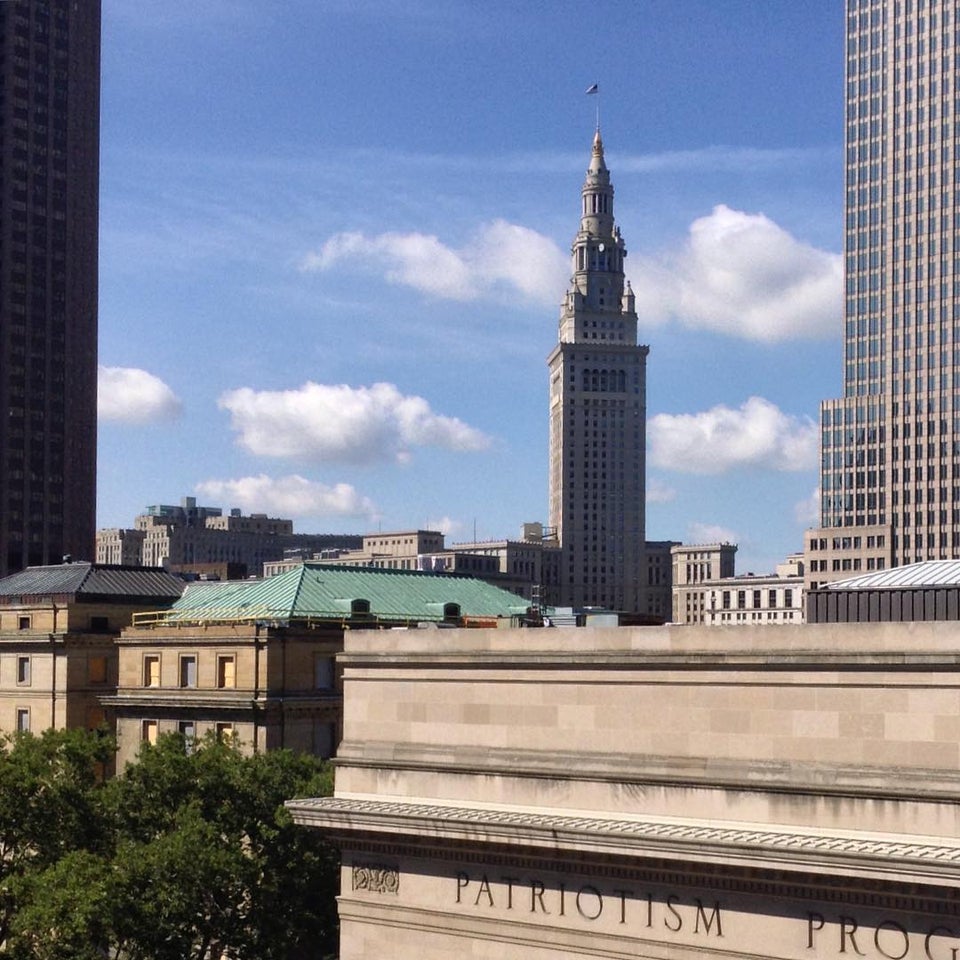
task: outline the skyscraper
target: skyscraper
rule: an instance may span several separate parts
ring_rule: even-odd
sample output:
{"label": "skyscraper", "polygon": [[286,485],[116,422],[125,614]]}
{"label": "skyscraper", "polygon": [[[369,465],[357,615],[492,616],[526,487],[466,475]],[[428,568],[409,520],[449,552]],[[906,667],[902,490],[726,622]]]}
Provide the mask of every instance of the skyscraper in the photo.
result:
{"label": "skyscraper", "polygon": [[955,0],[848,0],[846,27],[845,309],[843,397],[821,405],[821,529],[807,532],[807,583],[816,584],[891,565],[960,556],[960,155],[960,44],[960,4]]}
{"label": "skyscraper", "polygon": [[95,534],[100,0],[17,0],[0,4],[0,494],[0,577],[30,564],[59,562],[64,554],[92,559]]}
{"label": "skyscraper", "polygon": [[624,279],[625,245],[613,218],[613,192],[599,128],[593,141],[590,163],[582,190],[581,221],[572,248],[572,279],[560,309],[559,342],[549,356],[550,408],[549,521],[555,529],[562,549],[560,579],[561,602],[577,606],[596,605],[637,613],[642,609],[645,503],[646,346],[637,346],[637,318],[632,291]]}

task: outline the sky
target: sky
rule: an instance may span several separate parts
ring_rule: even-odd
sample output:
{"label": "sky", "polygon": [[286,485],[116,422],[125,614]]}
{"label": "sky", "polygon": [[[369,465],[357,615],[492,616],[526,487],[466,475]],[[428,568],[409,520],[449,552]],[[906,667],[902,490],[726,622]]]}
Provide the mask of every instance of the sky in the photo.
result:
{"label": "sky", "polygon": [[98,527],[130,526],[146,506],[194,496],[203,504],[291,518],[302,533],[442,529],[449,542],[519,536],[521,522],[547,520],[548,390],[546,358],[554,345],[598,109],[643,342],[648,344],[647,538],[738,543],[737,572],[766,572],[801,546],[803,529],[816,523],[818,403],[841,391],[842,88],[843,12],[840,0],[483,0],[103,0],[101,166]]}

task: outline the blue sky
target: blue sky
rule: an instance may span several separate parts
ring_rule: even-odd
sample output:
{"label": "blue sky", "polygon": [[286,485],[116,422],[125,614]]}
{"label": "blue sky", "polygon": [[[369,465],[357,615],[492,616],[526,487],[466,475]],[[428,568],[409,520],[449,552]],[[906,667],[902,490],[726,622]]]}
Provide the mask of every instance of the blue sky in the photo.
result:
{"label": "blue sky", "polygon": [[739,542],[738,571],[765,571],[801,544],[817,485],[817,403],[841,390],[842,5],[834,0],[609,0],[603,4],[440,0],[103,0],[100,304],[101,407],[98,526],[128,526],[145,505],[196,495],[203,503],[291,517],[301,532],[442,527],[449,540],[516,536],[522,521],[547,518],[547,356],[554,344],[598,102],[583,91],[599,81],[601,123],[644,341],[648,345],[648,537],[698,542],[724,537]]}

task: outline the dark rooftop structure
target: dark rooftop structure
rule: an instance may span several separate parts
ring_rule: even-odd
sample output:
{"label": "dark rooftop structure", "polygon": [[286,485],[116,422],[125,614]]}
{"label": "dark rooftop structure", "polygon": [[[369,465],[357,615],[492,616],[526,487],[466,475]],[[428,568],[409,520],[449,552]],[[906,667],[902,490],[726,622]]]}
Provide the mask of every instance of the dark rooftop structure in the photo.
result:
{"label": "dark rooftop structure", "polygon": [[89,561],[54,565],[30,567],[0,580],[0,605],[17,604],[49,598],[62,598],[77,602],[99,603],[106,602],[129,603],[142,603],[146,606],[172,602],[182,595],[184,582],[161,568],[132,567],[94,564]]}
{"label": "dark rooftop structure", "polygon": [[938,560],[923,562],[871,572],[849,579],[826,584],[807,593],[806,623],[945,621],[960,620],[960,560]]}

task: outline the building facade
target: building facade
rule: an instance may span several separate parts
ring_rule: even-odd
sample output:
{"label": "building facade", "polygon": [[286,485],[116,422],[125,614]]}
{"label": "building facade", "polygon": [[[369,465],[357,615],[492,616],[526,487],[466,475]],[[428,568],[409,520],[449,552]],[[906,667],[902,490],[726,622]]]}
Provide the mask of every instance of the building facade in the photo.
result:
{"label": "building facade", "polygon": [[114,733],[113,715],[105,710],[100,698],[115,691],[118,680],[117,638],[138,611],[171,605],[181,594],[183,583],[162,570],[113,567],[81,562],[30,568],[0,580],[0,733],[58,728],[106,729]]}
{"label": "building facade", "polygon": [[400,569],[321,564],[309,561],[265,580],[191,583],[170,609],[139,613],[117,639],[119,679],[116,690],[100,698],[115,719],[119,768],[135,758],[143,742],[153,742],[161,733],[179,733],[191,740],[211,732],[236,737],[243,750],[252,751],[286,748],[327,757],[334,753],[340,734],[342,699],[335,663],[346,631],[452,625],[516,623],[526,616],[527,604],[511,594],[467,577],[437,576]]}
{"label": "building facade", "polygon": [[843,396],[821,405],[821,528],[807,533],[808,586],[923,560],[960,557],[960,280],[958,194],[960,143],[953,135],[960,118],[960,101],[954,96],[960,65],[956,58],[958,4],[953,0],[848,0],[846,26],[846,138],[844,363]]}
{"label": "building facade", "polygon": [[677,544],[671,547],[671,599],[672,623],[705,622],[705,613],[709,608],[710,591],[703,585],[708,583],[733,578],[735,574],[735,557],[738,546],[730,543],[693,544]]}
{"label": "building facade", "polygon": [[671,551],[674,547],[682,545],[676,541],[646,541],[644,562],[646,571],[645,613],[650,623],[661,624],[670,620],[672,608],[672,588],[673,576]]}
{"label": "building facade", "polygon": [[[762,575],[751,573],[735,575],[732,570],[732,550],[728,575],[709,578],[707,569],[694,573],[695,578],[673,586],[673,622],[677,624],[701,624],[709,626],[745,625],[770,626],[781,624],[802,624],[805,619],[805,599],[802,554],[792,555],[778,565],[774,573]],[[703,549],[691,548],[690,553],[704,555]]]}
{"label": "building facade", "polygon": [[542,630],[448,631],[439,645],[423,632],[350,631],[343,656],[344,724],[333,797],[289,803],[297,822],[325,830],[341,847],[340,960],[470,958],[474,960],[581,960],[638,958],[950,960],[960,952],[957,864],[960,860],[960,723],[955,623],[913,623],[906,647],[903,623],[714,629],[696,626],[562,632]]}
{"label": "building facade", "polygon": [[29,3],[0,3],[0,136],[0,431],[0,577],[32,565],[59,563],[66,553],[85,560],[93,557],[95,526],[97,366],[100,0],[35,0]]}
{"label": "building facade", "polygon": [[644,602],[646,361],[649,347],[637,345],[637,320],[634,296],[624,277],[625,245],[613,215],[614,193],[598,128],[582,192],[581,222],[572,246],[572,280],[561,306],[558,344],[549,356],[549,526],[555,530],[561,548],[560,603],[576,607],[600,606],[632,613],[645,612]]}
{"label": "building facade", "polygon": [[[539,605],[555,605],[559,596],[559,548],[551,535],[546,535],[541,523],[524,523],[519,540],[497,540],[457,543],[447,548],[443,532],[424,530],[386,532],[364,535],[362,548],[355,550],[329,551],[327,556],[315,558],[318,562],[341,565],[455,574],[471,576],[513,593]],[[274,575],[304,562],[299,558],[265,565],[265,575]]]}
{"label": "building facade", "polygon": [[357,535],[315,534],[294,534],[292,520],[258,514],[244,515],[236,507],[225,514],[221,508],[198,505],[195,497],[183,497],[179,505],[158,504],[147,507],[144,513],[135,518],[133,529],[111,528],[98,531],[96,535],[96,555],[98,563],[127,563],[208,574],[212,565],[230,565],[233,571],[242,568],[241,576],[260,576],[267,562],[282,560],[289,550],[310,554],[331,548],[349,549],[360,546],[361,538]]}

